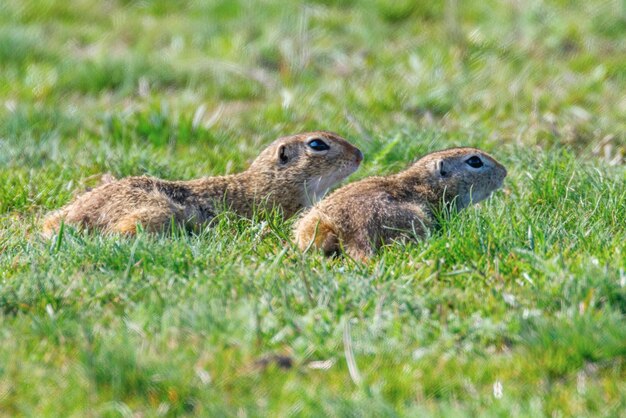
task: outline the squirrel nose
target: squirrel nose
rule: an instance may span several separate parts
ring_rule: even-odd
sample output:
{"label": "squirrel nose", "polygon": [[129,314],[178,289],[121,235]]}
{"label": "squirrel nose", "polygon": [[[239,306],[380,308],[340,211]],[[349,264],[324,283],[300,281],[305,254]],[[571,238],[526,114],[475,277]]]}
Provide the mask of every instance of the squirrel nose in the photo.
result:
{"label": "squirrel nose", "polygon": [[359,163],[363,160],[364,157],[362,152],[358,149],[356,149],[356,162]]}

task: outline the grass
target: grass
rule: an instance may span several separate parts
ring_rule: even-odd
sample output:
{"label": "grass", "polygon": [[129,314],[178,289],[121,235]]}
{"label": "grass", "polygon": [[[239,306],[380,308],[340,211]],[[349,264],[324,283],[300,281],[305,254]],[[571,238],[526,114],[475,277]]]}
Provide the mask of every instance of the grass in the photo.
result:
{"label": "grass", "polygon": [[[308,3],[263,1],[109,1],[6,0],[0,6],[0,415],[11,416],[474,416],[622,416],[626,410],[626,135],[626,6],[620,1],[440,2],[325,0]],[[425,152],[456,145],[478,146],[494,154],[510,171],[504,189],[488,201],[446,221],[427,241],[387,247],[367,265],[296,252],[290,237],[291,221],[267,214],[248,221],[225,213],[214,227],[196,235],[117,237],[81,234],[68,228],[53,242],[39,238],[40,218],[109,171],[116,176],[145,174],[178,179],[240,171],[274,137],[311,129],[336,130],[359,146],[367,158],[350,180],[400,170]]]}

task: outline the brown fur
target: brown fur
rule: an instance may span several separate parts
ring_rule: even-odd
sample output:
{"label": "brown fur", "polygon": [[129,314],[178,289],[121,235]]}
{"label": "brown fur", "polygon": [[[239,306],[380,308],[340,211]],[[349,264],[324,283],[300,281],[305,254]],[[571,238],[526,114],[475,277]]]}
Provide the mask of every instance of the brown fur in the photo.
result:
{"label": "brown fur", "polygon": [[[499,188],[507,174],[506,169],[488,154],[473,148],[455,148],[429,154],[420,159],[405,171],[384,177],[371,177],[342,187],[310,209],[295,225],[295,239],[300,249],[318,248],[328,255],[344,250],[355,259],[366,260],[381,246],[397,239],[414,236],[423,237],[436,221],[434,214],[445,206],[459,210],[485,199],[495,190]],[[478,156],[484,165],[478,169],[472,168],[465,162],[472,156]]]}
{"label": "brown fur", "polygon": [[[84,228],[134,235],[139,224],[144,230],[153,232],[167,230],[172,221],[179,225],[195,228],[209,222],[216,214],[224,209],[231,210],[242,216],[251,216],[255,209],[280,208],[286,217],[291,216],[303,207],[311,206],[333,185],[355,171],[362,159],[361,152],[341,137],[331,132],[319,131],[280,138],[273,142],[257,157],[246,171],[233,175],[203,178],[189,181],[170,181],[149,177],[130,177],[118,180],[111,179],[79,196],[66,206],[48,215],[44,221],[43,234],[49,236],[57,230],[62,222]],[[330,149],[323,151],[314,151],[307,143],[316,137],[329,145]]]}

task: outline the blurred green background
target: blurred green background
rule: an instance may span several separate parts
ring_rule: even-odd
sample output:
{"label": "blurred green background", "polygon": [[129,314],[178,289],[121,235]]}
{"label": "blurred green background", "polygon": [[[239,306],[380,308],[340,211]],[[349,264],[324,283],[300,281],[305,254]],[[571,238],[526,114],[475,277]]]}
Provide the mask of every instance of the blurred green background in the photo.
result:
{"label": "blurred green background", "polygon": [[[569,1],[446,1],[322,0],[314,2],[244,1],[3,0],[0,4],[0,416],[233,416],[622,416],[626,408],[626,273],[626,170],[626,2],[615,0]],[[178,179],[242,171],[266,144],[279,136],[315,129],[335,130],[361,148],[366,160],[350,180],[398,170],[428,151],[456,145],[482,146],[504,163],[510,171],[503,193],[447,222],[426,242],[388,247],[367,266],[300,254],[291,247],[290,221],[271,217],[249,221],[226,216],[203,234],[125,239],[68,232],[62,241],[45,242],[38,235],[40,218],[109,171],[116,176],[145,174]],[[281,369],[277,355],[291,360],[291,368]]]}

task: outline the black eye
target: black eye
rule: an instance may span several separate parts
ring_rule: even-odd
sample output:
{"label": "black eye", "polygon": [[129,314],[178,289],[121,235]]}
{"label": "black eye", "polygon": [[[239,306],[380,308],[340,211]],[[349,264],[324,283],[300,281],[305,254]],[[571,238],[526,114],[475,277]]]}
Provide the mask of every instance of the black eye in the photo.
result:
{"label": "black eye", "polygon": [[473,156],[471,157],[465,161],[467,164],[474,168],[479,168],[483,166],[483,162],[482,161],[479,157],[475,156]]}
{"label": "black eye", "polygon": [[313,139],[308,142],[308,146],[315,151],[324,151],[330,149],[330,146],[326,143],[320,139],[316,138],[317,139]]}

